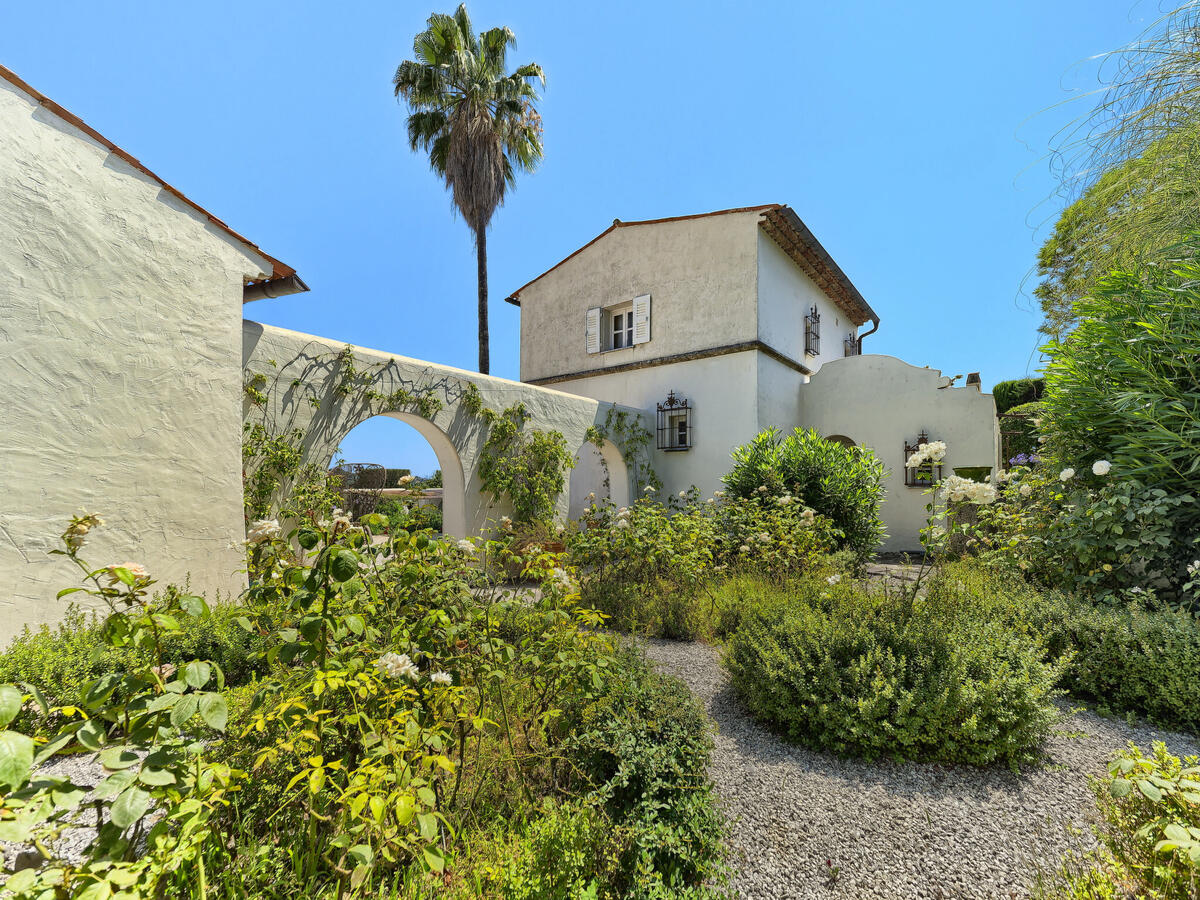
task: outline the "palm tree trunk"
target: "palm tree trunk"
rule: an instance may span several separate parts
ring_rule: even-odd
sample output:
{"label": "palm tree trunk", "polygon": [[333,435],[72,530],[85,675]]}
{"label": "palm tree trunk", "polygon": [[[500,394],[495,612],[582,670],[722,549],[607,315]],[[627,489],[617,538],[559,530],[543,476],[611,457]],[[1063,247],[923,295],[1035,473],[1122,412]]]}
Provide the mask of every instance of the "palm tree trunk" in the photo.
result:
{"label": "palm tree trunk", "polygon": [[479,372],[483,374],[489,374],[490,362],[489,343],[488,305],[487,259],[486,242],[486,225],[476,231],[478,294],[478,330],[479,352]]}

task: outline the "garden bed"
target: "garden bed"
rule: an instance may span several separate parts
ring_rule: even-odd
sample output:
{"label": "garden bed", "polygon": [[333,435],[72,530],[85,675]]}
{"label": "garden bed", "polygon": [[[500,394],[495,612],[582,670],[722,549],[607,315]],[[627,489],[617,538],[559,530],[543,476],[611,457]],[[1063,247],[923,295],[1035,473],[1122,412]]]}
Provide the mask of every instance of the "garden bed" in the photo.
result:
{"label": "garden bed", "polygon": [[716,650],[703,644],[649,641],[648,654],[665,671],[682,679],[704,704],[718,728],[710,769],[723,810],[731,821],[732,895],[741,898],[1007,898],[1028,896],[1039,871],[1052,872],[1068,850],[1092,843],[1086,827],[1095,819],[1095,803],[1085,776],[1102,774],[1113,753],[1131,740],[1145,747],[1160,739],[1176,754],[1200,752],[1197,738],[1080,712],[1067,716],[1047,744],[1045,763],[1016,775],[1005,768],[847,760],[788,744],[751,719],[736,697]]}

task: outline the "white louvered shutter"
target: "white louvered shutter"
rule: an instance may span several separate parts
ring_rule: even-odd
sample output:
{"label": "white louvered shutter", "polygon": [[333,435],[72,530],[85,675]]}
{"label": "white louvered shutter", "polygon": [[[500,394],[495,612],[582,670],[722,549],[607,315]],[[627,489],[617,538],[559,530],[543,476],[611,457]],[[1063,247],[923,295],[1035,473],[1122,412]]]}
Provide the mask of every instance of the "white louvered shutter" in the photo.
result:
{"label": "white louvered shutter", "polygon": [[600,352],[600,324],[601,308],[588,308],[585,315],[585,348],[587,353],[592,354]]}
{"label": "white louvered shutter", "polygon": [[642,295],[633,299],[633,345],[649,342],[651,336],[650,324],[651,308],[651,295]]}

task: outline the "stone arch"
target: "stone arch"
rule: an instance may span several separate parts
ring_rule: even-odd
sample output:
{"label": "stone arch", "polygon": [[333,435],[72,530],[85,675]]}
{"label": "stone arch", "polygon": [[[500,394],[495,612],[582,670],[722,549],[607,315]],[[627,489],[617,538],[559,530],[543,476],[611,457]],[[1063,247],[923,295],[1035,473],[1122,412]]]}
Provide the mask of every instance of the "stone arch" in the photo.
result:
{"label": "stone arch", "polygon": [[620,451],[612,441],[604,438],[599,447],[589,440],[581,445],[575,455],[576,466],[571,470],[569,484],[569,517],[576,520],[588,504],[588,494],[594,492],[598,498],[609,498],[616,506],[627,506],[630,502],[630,491],[629,478],[625,461]]}
{"label": "stone arch", "polygon": [[[443,486],[442,512],[444,534],[462,538],[467,535],[465,484],[465,473],[460,453],[447,433],[431,421],[415,414],[398,411],[390,411],[377,414],[400,421],[412,427],[427,441],[434,452],[442,472]],[[341,435],[339,441],[355,427],[376,416],[369,416],[356,422]],[[326,465],[332,461],[332,456]]]}
{"label": "stone arch", "polygon": [[834,434],[825,436],[826,440],[839,444],[846,447],[854,447],[858,445],[854,440],[843,434]]}

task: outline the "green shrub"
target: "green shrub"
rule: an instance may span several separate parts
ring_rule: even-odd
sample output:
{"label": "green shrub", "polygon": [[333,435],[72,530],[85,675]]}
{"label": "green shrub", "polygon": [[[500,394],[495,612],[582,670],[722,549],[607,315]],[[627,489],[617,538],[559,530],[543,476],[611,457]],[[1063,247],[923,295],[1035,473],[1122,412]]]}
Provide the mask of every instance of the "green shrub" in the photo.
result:
{"label": "green shrub", "polygon": [[995,384],[992,391],[998,415],[1002,415],[1021,405],[1031,404],[1041,399],[1045,386],[1045,379],[1040,377],[1028,377],[1019,379],[999,382]]}
{"label": "green shrub", "polygon": [[[43,624],[36,631],[26,627],[0,657],[0,683],[23,681],[37,686],[52,705],[79,702],[84,686],[103,675],[126,672],[145,665],[149,659],[149,652],[128,646],[117,649],[105,641],[99,618],[72,603],[60,622],[53,626]],[[184,618],[177,633],[165,636],[162,641],[163,661],[176,666],[193,659],[215,662],[222,669],[228,686],[244,685],[267,670],[260,653],[266,648],[265,638],[247,632],[237,621],[245,612],[234,604],[215,604],[208,616]]]}
{"label": "green shrub", "polygon": [[1047,662],[1045,648],[1036,637],[979,614],[972,605],[941,596],[914,598],[910,592],[869,587],[832,576],[828,579],[805,579],[745,610],[724,656],[735,687],[753,714],[793,740],[814,748],[871,759],[882,756],[980,764],[1002,761],[1014,767],[1032,759],[1058,717],[1054,701],[1063,662]]}
{"label": "green shrub", "polygon": [[1073,696],[1112,712],[1135,713],[1163,726],[1200,731],[1200,705],[1196,701],[1196,685],[1200,683],[1200,619],[1186,612],[1166,608],[1146,609],[1139,604],[1117,605],[1097,604],[1085,598],[1057,591],[1040,590],[1024,582],[1019,573],[990,570],[970,561],[947,566],[931,581],[930,594],[946,602],[956,600],[1011,628],[1026,630],[1041,637],[1051,658],[1070,656],[1059,684]]}
{"label": "green shrub", "polygon": [[850,447],[823,439],[816,431],[797,428],[785,437],[776,429],[769,429],[733,451],[734,466],[724,480],[731,494],[742,498],[794,496],[817,513],[828,518],[840,532],[844,546],[854,550],[861,560],[869,557],[878,547],[886,535],[879,511],[884,491],[885,468],[870,449]]}
{"label": "green shrub", "polygon": [[443,513],[440,507],[433,505],[410,505],[397,498],[388,498],[379,503],[375,512],[387,516],[389,520],[389,527],[393,529],[402,528],[411,532],[426,530],[441,533],[443,529]]}
{"label": "green shrub", "polygon": [[1008,465],[1029,465],[1037,455],[1040,448],[1038,437],[1039,431],[1033,420],[1040,420],[1042,405],[1040,401],[1016,405],[1008,411],[1001,420],[1001,428],[1007,434],[1005,448]]}
{"label": "green shrub", "polygon": [[671,500],[668,507],[646,497],[627,508],[616,509],[609,504],[591,506],[580,521],[581,527],[569,536],[569,558],[579,572],[583,602],[611,617],[614,627],[668,638],[689,640],[712,635],[716,610],[712,587],[719,579],[745,570],[782,578],[813,568],[833,546],[836,533],[829,522],[789,497],[748,500],[718,496],[701,503],[695,489]]}
{"label": "green shrub", "polygon": [[996,501],[975,509],[975,522],[966,529],[964,549],[996,561],[1010,560],[1043,586],[1081,591],[1098,600],[1120,604],[1136,599],[1150,603],[1159,599],[1181,607],[1195,607],[1198,592],[1189,568],[1197,555],[1195,538],[1180,539],[1178,522],[1197,506],[1193,496],[1172,494],[1157,486],[1146,486],[1115,467],[1103,477],[1088,472],[1061,472],[1041,465],[1033,470],[1017,468],[998,487]]}
{"label": "green shrub", "polygon": [[650,668],[639,650],[626,647],[606,679],[603,694],[593,702],[566,710],[571,730],[566,752],[597,801],[623,836],[618,896],[644,896],[654,880],[669,888],[695,887],[722,873],[724,824],[705,773],[712,744],[709,721],[696,699],[678,679],[662,675]]}
{"label": "green shrub", "polygon": [[[1076,302],[1077,326],[1066,336],[1049,344],[1042,427],[1059,468],[1069,467],[1086,474],[1097,459],[1111,462],[1114,472],[1175,498],[1200,496],[1200,352],[1200,272],[1195,243],[1188,248],[1189,259],[1141,273],[1115,272],[1103,280],[1094,295]],[[1200,507],[1190,502],[1174,512],[1172,542],[1179,547],[1179,556],[1193,559],[1195,535],[1200,534]]]}
{"label": "green shrub", "polygon": [[1112,762],[1107,777],[1092,782],[1103,824],[1097,831],[1101,844],[1100,851],[1067,859],[1065,866],[1037,894],[1043,900],[1114,900],[1121,898],[1152,898],[1156,900],[1195,900],[1200,882],[1200,759],[1194,756],[1183,759],[1170,755],[1163,743],[1156,743],[1148,755],[1132,744]]}

